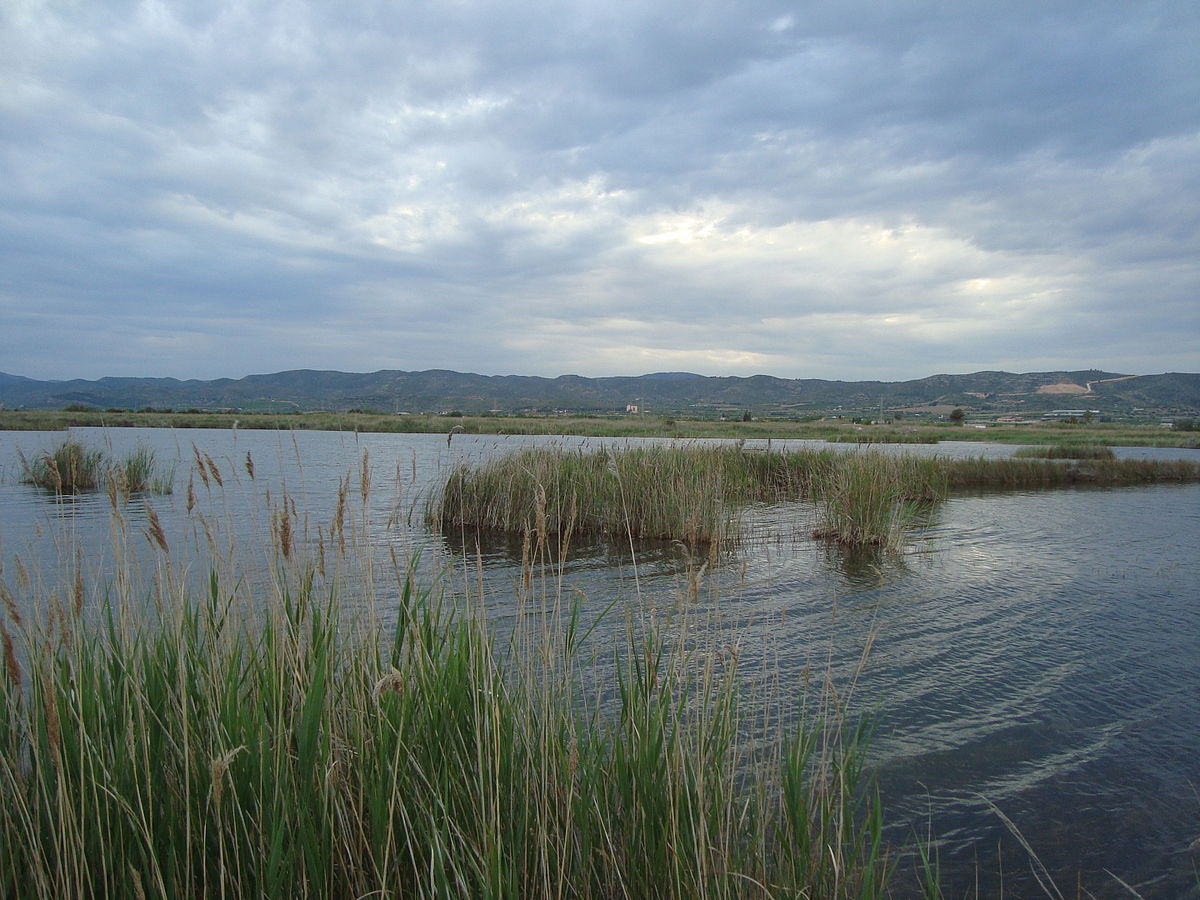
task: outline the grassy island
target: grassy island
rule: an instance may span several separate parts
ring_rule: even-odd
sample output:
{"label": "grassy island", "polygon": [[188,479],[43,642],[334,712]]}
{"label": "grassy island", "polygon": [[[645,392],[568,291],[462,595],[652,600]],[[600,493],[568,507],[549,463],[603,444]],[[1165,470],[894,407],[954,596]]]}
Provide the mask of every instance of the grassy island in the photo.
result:
{"label": "grassy island", "polygon": [[1016,444],[1055,444],[1069,442],[1122,446],[1200,447],[1200,432],[1167,430],[1157,424],[1040,422],[1031,424],[978,423],[964,426],[942,421],[927,421],[914,418],[883,424],[862,424],[838,418],[728,420],[675,418],[652,415],[575,416],[569,415],[503,415],[471,416],[361,412],[312,412],[278,413],[193,411],[52,410],[26,411],[0,410],[0,430],[60,430],[71,427],[237,428],[250,429],[317,430],[386,433],[448,433],[456,427],[466,434],[509,434],[572,435],[611,437],[719,438],[758,440],[806,439],[859,444],[884,443],[937,443],[941,441],[982,441]]}
{"label": "grassy island", "polygon": [[428,515],[436,528],[473,528],[514,533],[583,533],[683,541],[703,545],[735,537],[738,510],[748,504],[812,498],[824,509],[817,535],[846,543],[895,546],[919,504],[940,500],[957,490],[1050,488],[1081,484],[1104,486],[1200,480],[1200,464],[1183,461],[1088,459],[1065,462],[1047,459],[958,459],[825,450],[765,451],[726,446],[683,445],[606,450],[527,449],[478,465],[465,465],[452,472],[442,490],[431,501]]}

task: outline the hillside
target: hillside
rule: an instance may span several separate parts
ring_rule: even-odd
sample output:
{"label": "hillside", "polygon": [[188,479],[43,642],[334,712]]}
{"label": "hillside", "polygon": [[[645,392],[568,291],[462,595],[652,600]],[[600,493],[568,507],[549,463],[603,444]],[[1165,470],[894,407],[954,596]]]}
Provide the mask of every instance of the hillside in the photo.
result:
{"label": "hillside", "polygon": [[42,381],[0,373],[0,406],[7,408],[47,409],[78,405],[102,408],[140,409],[145,407],[182,409],[295,410],[370,408],[385,411],[539,412],[618,413],[635,403],[643,411],[665,414],[711,416],[751,411],[756,415],[798,416],[825,411],[905,410],[912,413],[949,406],[980,412],[1039,415],[1053,409],[1092,409],[1104,414],[1130,416],[1195,415],[1200,408],[1200,374],[1175,373],[1135,376],[1092,370],[1014,374],[995,370],[958,375],[942,374],[905,382],[849,382],[812,379],[783,379],[770,376],[712,377],[674,371],[627,377],[587,378],[570,374],[554,378],[510,375],[491,376],[442,370],[415,372],[386,370],[370,373],[296,370],[210,381],[163,378],[103,378],[96,380]]}

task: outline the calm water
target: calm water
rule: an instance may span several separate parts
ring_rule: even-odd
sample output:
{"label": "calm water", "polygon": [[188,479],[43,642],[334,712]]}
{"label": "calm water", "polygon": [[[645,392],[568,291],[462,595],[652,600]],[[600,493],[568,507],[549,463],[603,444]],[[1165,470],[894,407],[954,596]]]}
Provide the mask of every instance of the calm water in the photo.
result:
{"label": "calm water", "polygon": [[[934,836],[949,895],[1039,896],[1027,855],[995,810],[1012,820],[1068,897],[1079,882],[1096,897],[1129,897],[1114,874],[1148,898],[1198,897],[1200,797],[1200,485],[1004,494],[953,499],[941,505],[900,557],[845,553],[807,539],[816,512],[802,503],[747,511],[747,527],[772,536],[740,549],[733,560],[706,574],[696,604],[737,642],[743,672],[768,672],[799,694],[803,670],[810,665],[848,677],[870,636],[875,646],[854,692],[854,705],[875,721],[874,751],[894,843]],[[340,480],[351,472],[350,494],[357,498],[364,451],[371,482],[368,507],[354,527],[379,552],[420,550],[425,572],[437,570],[464,548],[423,528],[421,498],[451,466],[534,443],[599,444],[595,439],[510,438],[426,435],[78,429],[74,436],[119,454],[141,444],[178,463],[175,494],[150,499],[169,536],[187,532],[186,487],[195,447],[218,462],[225,484],[219,491],[194,482],[200,506],[218,515],[244,548],[270,533],[261,495],[269,488],[276,503],[286,490],[314,529],[331,518]],[[116,566],[106,497],[83,497],[61,505],[18,482],[17,447],[29,456],[62,440],[62,434],[0,433],[0,561],[10,586],[20,563],[50,582],[73,540],[85,547],[88,561],[105,572]],[[674,602],[686,584],[687,555],[671,546],[630,548],[580,545],[564,568],[566,586],[597,611],[617,595],[642,605]],[[503,598],[516,573],[520,547],[504,541],[478,546],[472,542],[497,619],[512,615]],[[889,452],[1008,456],[1014,448],[973,443],[884,447]],[[1200,459],[1198,451],[1129,449],[1120,455]],[[145,512],[135,503],[127,513],[136,531],[144,526]],[[147,541],[129,549],[146,564],[155,556]],[[253,481],[244,467],[248,452],[256,468]]]}

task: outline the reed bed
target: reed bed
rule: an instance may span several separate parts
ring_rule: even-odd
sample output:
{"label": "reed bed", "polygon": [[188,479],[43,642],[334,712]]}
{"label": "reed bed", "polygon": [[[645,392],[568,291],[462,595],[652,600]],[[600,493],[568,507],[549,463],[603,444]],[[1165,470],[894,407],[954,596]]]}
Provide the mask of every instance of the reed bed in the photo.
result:
{"label": "reed bed", "polygon": [[160,465],[153,450],[139,446],[111,467],[110,478],[121,492],[125,494],[145,492],[163,494],[171,492],[174,471]]}
{"label": "reed bed", "polygon": [[1016,458],[1073,459],[1099,459],[1108,460],[1115,459],[1115,455],[1111,448],[1106,445],[1093,443],[1062,443],[1053,445],[1024,447],[1017,450],[1013,455]]}
{"label": "reed bed", "polygon": [[550,534],[579,533],[643,539],[675,539],[697,544],[721,540],[733,534],[736,505],[752,501],[761,491],[764,481],[786,484],[795,474],[772,466],[765,455],[741,454],[723,448],[696,446],[678,448],[662,447],[587,452],[544,447],[525,450],[479,467],[462,466],[453,471],[429,507],[431,521],[439,528],[472,527],[518,533]]}
{"label": "reed bed", "polygon": [[894,550],[902,545],[906,529],[916,521],[919,510],[918,501],[937,499],[944,493],[935,469],[925,460],[891,458],[877,454],[853,454],[841,459],[815,487],[822,511],[822,519],[813,536],[855,546],[874,545]]}
{"label": "reed bed", "polygon": [[914,521],[918,504],[935,502],[961,490],[1043,489],[1076,485],[1123,485],[1200,480],[1200,466],[1193,462],[1101,459],[1075,460],[919,457],[871,452],[840,453],[832,450],[768,451],[748,450],[737,446],[683,445],[591,451],[544,448],[525,450],[477,466],[465,465],[454,470],[429,505],[429,520],[440,529],[476,528],[521,534],[579,532],[676,540],[698,545],[736,539],[739,511],[750,503],[809,499],[819,503],[823,514],[815,535],[844,543],[897,547],[906,527]]}
{"label": "reed bed", "polygon": [[[202,897],[714,897],[882,897],[895,876],[882,842],[879,803],[864,772],[865,731],[847,723],[833,687],[810,696],[794,730],[763,733],[740,711],[736,654],[670,638],[669,628],[633,617],[610,646],[594,647],[595,624],[554,596],[555,614],[522,615],[510,638],[500,639],[474,599],[450,596],[441,584],[418,585],[416,562],[393,562],[389,578],[351,586],[328,577],[276,526],[259,554],[273,569],[270,588],[252,593],[232,560],[217,561],[206,586],[196,587],[177,560],[187,534],[156,540],[152,583],[138,586],[129,578],[87,585],[77,572],[70,590],[52,595],[40,621],[7,585],[0,628],[6,668],[0,680],[0,895],[13,898]],[[355,586],[385,600],[388,614],[348,617],[340,601]],[[193,535],[212,529],[188,499]],[[360,553],[352,534],[348,549],[334,540],[320,554]],[[596,658],[612,660],[597,685]],[[114,529],[128,527],[114,506]]]}
{"label": "reed bed", "polygon": [[51,451],[43,451],[30,460],[18,451],[22,482],[58,494],[73,494],[106,488],[126,498],[133,493],[172,493],[174,469],[161,465],[152,449],[138,447],[119,460],[111,460],[103,449],[92,448],[68,438]]}
{"label": "reed bed", "polygon": [[935,444],[939,442],[939,437],[933,434],[914,432],[881,431],[873,428],[871,432],[859,434],[839,434],[826,439],[834,443],[873,444]]}
{"label": "reed bed", "polygon": [[22,472],[21,481],[56,493],[67,494],[98,489],[105,474],[105,455],[103,451],[86,447],[77,441],[67,440],[62,442],[53,450],[40,453],[31,461],[19,454]]}
{"label": "reed bed", "polygon": [[945,469],[949,490],[964,489],[1028,489],[1085,486],[1111,487],[1162,483],[1187,483],[1200,481],[1200,464],[1183,460],[1098,459],[1094,460],[998,459],[977,458],[952,461]]}

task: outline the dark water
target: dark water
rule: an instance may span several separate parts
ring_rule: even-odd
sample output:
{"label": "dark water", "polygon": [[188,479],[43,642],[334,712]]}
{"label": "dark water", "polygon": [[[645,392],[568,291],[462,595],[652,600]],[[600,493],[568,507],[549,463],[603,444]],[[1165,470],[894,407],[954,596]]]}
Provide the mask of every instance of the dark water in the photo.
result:
{"label": "dark water", "polygon": [[[875,722],[873,754],[888,812],[889,836],[897,847],[932,837],[948,896],[1040,896],[1029,855],[1003,818],[1022,834],[1064,896],[1076,896],[1078,884],[1096,897],[1131,897],[1122,880],[1146,898],[1200,897],[1200,850],[1190,849],[1200,830],[1200,485],[996,494],[953,499],[939,506],[899,556],[838,551],[808,539],[815,511],[803,504],[748,510],[745,525],[763,536],[704,573],[692,602],[737,643],[741,671],[768,673],[784,690],[799,693],[806,668],[831,668],[846,686],[869,639],[875,644],[853,690],[852,705]],[[285,491],[309,518],[309,535],[332,516],[340,480],[350,472],[349,494],[358,497],[364,450],[371,484],[367,509],[353,513],[357,537],[378,552],[421,553],[423,572],[432,573],[464,551],[482,562],[469,576],[484,581],[497,619],[512,615],[503,598],[519,575],[520,543],[428,534],[422,524],[422,497],[450,466],[548,439],[429,435],[120,430],[82,430],[74,436],[120,453],[140,444],[178,462],[174,495],[149,499],[169,536],[187,531],[186,487],[196,447],[215,459],[225,486],[205,488],[192,474],[197,503],[221,519],[240,551],[268,538],[271,518],[260,499],[269,488],[276,504]],[[156,552],[144,539],[122,552],[112,546],[107,498],[92,496],[61,504],[17,482],[16,447],[31,455],[62,440],[62,434],[0,433],[0,559],[7,584],[17,583],[17,564],[51,582],[75,543],[86,549],[87,562],[111,573],[125,551],[147,566]],[[597,611],[618,595],[635,604],[671,603],[688,594],[688,570],[701,565],[677,546],[578,545],[563,566],[563,588]],[[1007,456],[1013,448],[978,443],[885,448],[892,452]],[[1129,450],[1120,455],[1197,459],[1197,451]],[[135,502],[126,513],[136,535],[147,526],[147,512]],[[902,875],[913,862],[900,854]]]}

